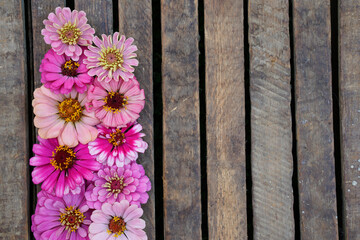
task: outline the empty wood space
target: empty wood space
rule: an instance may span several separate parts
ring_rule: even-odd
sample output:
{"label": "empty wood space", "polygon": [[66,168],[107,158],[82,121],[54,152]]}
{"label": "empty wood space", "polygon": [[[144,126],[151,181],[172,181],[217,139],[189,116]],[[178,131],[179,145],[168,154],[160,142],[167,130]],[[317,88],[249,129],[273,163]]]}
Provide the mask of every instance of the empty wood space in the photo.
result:
{"label": "empty wood space", "polygon": [[0,92],[0,134],[1,138],[0,157],[0,239],[34,239],[30,229],[39,187],[32,184],[29,158],[33,156],[31,149],[36,140],[31,103],[34,89],[41,86],[39,68],[42,59],[49,48],[45,43],[41,34],[44,19],[58,6],[85,11],[90,25],[95,28],[97,36],[117,32],[135,39],[139,64],[134,73],[145,92],[146,104],[140,118],[149,148],[139,159],[152,183],[149,201],[143,207],[148,239],[233,240],[243,239],[270,240],[292,239],[317,240],[360,240],[360,0],[143,0],[30,0],[4,1],[0,2]]}

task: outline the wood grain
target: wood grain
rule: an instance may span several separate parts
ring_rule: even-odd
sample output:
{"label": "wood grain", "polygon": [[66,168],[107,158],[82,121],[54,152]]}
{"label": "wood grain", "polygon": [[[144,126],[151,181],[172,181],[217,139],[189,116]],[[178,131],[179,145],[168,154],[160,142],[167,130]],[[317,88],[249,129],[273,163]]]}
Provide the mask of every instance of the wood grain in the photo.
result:
{"label": "wood grain", "polygon": [[24,17],[22,14],[24,9],[23,2],[18,0],[12,1],[2,1],[0,4],[0,12],[1,16],[0,23],[0,66],[1,70],[0,77],[0,110],[1,114],[0,121],[0,137],[2,141],[0,148],[0,194],[0,239],[16,240],[21,239],[29,239],[29,203],[28,183],[29,185],[28,159],[29,151],[28,147],[27,90],[27,81],[25,39],[24,28],[25,30]]}
{"label": "wood grain", "polygon": [[360,196],[360,113],[360,83],[359,79],[360,73],[360,69],[359,65],[360,59],[360,14],[360,1],[343,0],[339,2],[339,45],[340,49],[339,54],[339,61],[340,65],[339,72],[341,131],[341,147],[342,159],[343,189],[344,217],[345,239],[360,239],[360,206],[359,202]]}
{"label": "wood grain", "polygon": [[199,92],[198,53],[198,0],[181,0],[177,1],[161,0],[162,55],[163,105],[163,138],[164,206],[164,223],[165,239],[189,239],[196,240],[201,239],[201,205],[200,172],[200,147],[199,124]]}
{"label": "wood grain", "polygon": [[88,22],[95,30],[95,35],[100,37],[103,33],[104,34],[108,35],[113,33],[113,7],[112,0],[99,0],[95,1],[83,0],[75,0],[75,9],[85,11]]}
{"label": "wood grain", "polygon": [[251,146],[253,215],[254,239],[294,239],[294,227],[292,181],[293,164],[292,153],[292,137],[290,104],[291,98],[290,75],[290,43],[289,36],[288,1],[284,0],[277,1],[255,0],[249,2],[249,34],[250,56],[250,86],[251,108]]}
{"label": "wood grain", "polygon": [[334,145],[332,101],[331,38],[330,13],[330,0],[295,0],[293,5],[294,21],[295,84],[296,122],[299,192],[301,239],[338,239],[336,192],[334,154]]}
{"label": "wood grain", "polygon": [[247,239],[246,195],[245,140],[245,110],[244,87],[244,55],[243,22],[243,1],[229,0],[205,0],[205,31],[206,93],[207,160],[208,216],[209,239]]}
{"label": "wood grain", "polygon": [[148,236],[148,239],[156,239],[155,228],[155,200],[154,193],[155,189],[154,176],[154,149],[153,126],[153,100],[152,59],[152,11],[151,0],[136,1],[130,0],[120,0],[118,5],[119,13],[119,32],[127,37],[132,37],[135,39],[134,44],[137,45],[138,49],[137,53],[139,62],[139,66],[135,68],[135,75],[140,83],[140,87],[145,90],[146,103],[144,109],[140,114],[140,117],[138,121],[143,127],[143,132],[147,135],[143,139],[149,144],[148,148],[144,154],[139,155],[139,161],[144,167],[146,174],[150,179],[152,184],[152,189],[149,193],[150,197],[147,204],[143,205],[144,213],[143,217],[146,222],[146,226],[145,230]]}

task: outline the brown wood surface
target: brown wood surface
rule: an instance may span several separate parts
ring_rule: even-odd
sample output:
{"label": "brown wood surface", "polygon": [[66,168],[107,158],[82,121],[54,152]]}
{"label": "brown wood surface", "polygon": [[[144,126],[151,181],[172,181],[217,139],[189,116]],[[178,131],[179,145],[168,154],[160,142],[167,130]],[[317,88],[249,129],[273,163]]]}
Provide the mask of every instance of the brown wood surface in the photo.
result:
{"label": "brown wood surface", "polygon": [[199,107],[198,38],[198,0],[181,0],[177,1],[161,0],[161,9],[162,49],[163,111],[163,136],[164,202],[164,223],[165,239],[189,239],[196,240],[201,239],[201,209],[200,176],[200,147],[199,124]]}
{"label": "brown wood surface", "polygon": [[360,69],[359,65],[360,61],[360,0],[351,1],[349,0],[339,1],[339,65],[340,106],[341,114],[341,145],[342,161],[343,187],[344,219],[345,239],[360,239],[360,146],[360,83],[359,79],[360,75]]}
{"label": "brown wood surface", "polygon": [[334,157],[333,108],[332,102],[331,51],[330,0],[295,0],[293,5],[294,25],[295,82],[297,156],[298,162],[298,176],[300,216],[301,239],[325,239],[329,240],[338,238],[336,191]]}
{"label": "brown wood surface", "polygon": [[292,137],[290,104],[291,98],[290,75],[290,50],[288,0],[275,1],[255,0],[249,2],[249,33],[250,55],[250,86],[251,108],[251,146],[253,215],[254,239],[278,240],[283,239],[294,239],[293,195],[292,186],[293,161],[292,154]]}
{"label": "brown wood surface", "polygon": [[243,2],[235,0],[205,0],[205,30],[206,94],[206,113],[207,119],[206,123],[207,133],[207,171],[209,239],[247,239],[246,195],[245,140],[245,109],[244,86],[244,50],[243,27]]}
{"label": "brown wood surface", "polygon": [[155,230],[155,200],[154,193],[155,189],[154,176],[154,150],[153,127],[153,96],[152,63],[152,15],[151,0],[134,1],[132,0],[119,0],[118,10],[119,8],[119,32],[127,37],[132,37],[135,39],[134,43],[138,48],[137,54],[139,62],[139,66],[135,68],[135,75],[140,84],[140,87],[145,90],[146,103],[138,121],[143,127],[143,132],[147,135],[143,139],[149,144],[148,148],[144,154],[139,154],[139,162],[143,165],[147,176],[150,178],[152,185],[152,189],[149,193],[149,199],[147,204],[143,205],[144,213],[143,217],[146,222],[146,226],[145,230],[149,240],[156,239]]}
{"label": "brown wood surface", "polygon": [[0,239],[14,240],[23,239],[29,239],[29,216],[28,205],[29,197],[28,188],[29,184],[28,159],[28,148],[27,89],[26,57],[24,28],[25,29],[23,12],[24,8],[22,1],[14,0],[16,1],[2,1],[0,4],[0,13],[1,17],[0,22],[0,66],[1,70],[0,77],[0,137],[1,141],[0,150],[0,194]]}
{"label": "brown wood surface", "polygon": [[41,72],[40,74],[39,69],[41,61],[44,57],[45,53],[52,47],[45,43],[43,35],[41,35],[41,31],[44,27],[43,20],[47,19],[49,14],[52,12],[55,12],[55,8],[59,6],[64,8],[65,4],[65,0],[51,0],[47,1],[39,0],[32,0],[31,3],[32,39],[33,46],[32,47],[33,54],[34,82],[34,88],[38,88],[42,85],[41,80]]}
{"label": "brown wood surface", "polygon": [[81,10],[85,11],[88,22],[95,30],[95,36],[99,36],[101,39],[101,35],[104,34],[108,35],[113,33],[113,7],[112,0],[99,0],[95,1],[83,0],[75,0],[75,9],[79,11]]}

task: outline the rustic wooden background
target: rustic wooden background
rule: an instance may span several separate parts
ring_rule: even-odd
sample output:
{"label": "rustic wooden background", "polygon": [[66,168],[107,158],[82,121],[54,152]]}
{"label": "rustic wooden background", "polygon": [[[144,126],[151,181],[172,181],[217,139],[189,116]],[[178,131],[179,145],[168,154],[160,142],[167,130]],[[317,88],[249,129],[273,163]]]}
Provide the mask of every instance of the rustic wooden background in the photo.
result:
{"label": "rustic wooden background", "polygon": [[148,99],[140,120],[150,147],[138,160],[144,165],[153,186],[149,201],[144,208],[149,239],[185,239],[189,240],[212,239],[262,239],[266,240],[297,239],[311,240],[360,239],[360,0],[115,0],[31,0],[0,0],[0,140],[0,240],[32,239],[30,217],[35,208],[37,187],[31,184],[31,168],[28,164],[36,134],[33,124],[31,103],[33,90],[40,86],[39,64],[48,48],[40,34],[43,19],[59,5],[86,11],[90,23],[98,34],[110,34],[116,31],[135,38],[140,64],[136,71],[136,75]]}

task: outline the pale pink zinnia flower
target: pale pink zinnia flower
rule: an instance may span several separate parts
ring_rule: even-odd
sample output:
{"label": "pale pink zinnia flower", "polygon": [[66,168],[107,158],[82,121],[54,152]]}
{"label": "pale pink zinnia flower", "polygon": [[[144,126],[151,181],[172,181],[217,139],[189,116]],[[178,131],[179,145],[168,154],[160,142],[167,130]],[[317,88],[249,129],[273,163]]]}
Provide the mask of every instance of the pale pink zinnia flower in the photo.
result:
{"label": "pale pink zinnia flower", "polygon": [[139,123],[128,123],[126,126],[117,128],[107,128],[101,125],[98,125],[99,134],[96,140],[88,143],[90,154],[96,156],[97,161],[104,164],[111,166],[115,164],[120,167],[134,161],[138,158],[138,152],[144,153],[148,146],[148,144],[141,139],[146,135],[143,133],[141,133],[142,127]]}
{"label": "pale pink zinnia flower", "polygon": [[114,204],[104,203],[101,208],[101,210],[96,210],[92,212],[91,218],[92,222],[89,227],[89,236],[90,240],[102,240],[106,239],[117,240],[131,240],[135,239],[140,240],[148,240],[146,233],[142,230],[145,228],[145,221],[139,217],[141,217],[144,211],[136,205],[129,205],[129,202],[127,200],[123,200],[120,202],[115,202]]}
{"label": "pale pink zinnia flower", "polygon": [[80,56],[84,50],[79,46],[87,46],[91,44],[94,36],[95,31],[87,22],[86,13],[83,11],[78,12],[77,10],[71,11],[70,8],[62,8],[58,7],[55,9],[55,13],[49,13],[48,20],[44,20],[45,29],[42,29],[41,33],[44,37],[45,42],[50,45],[56,53],[60,55],[65,54],[70,57],[75,61],[78,61]]}
{"label": "pale pink zinnia flower", "polygon": [[71,240],[75,239],[80,240],[88,240],[88,229],[91,222],[90,219],[91,211],[87,205],[85,200],[83,191],[79,194],[69,194],[62,197],[57,197],[42,191],[38,193],[38,199],[34,215],[32,217],[32,224],[31,229],[36,240],[62,239],[67,240]]}
{"label": "pale pink zinnia flower", "polygon": [[145,106],[145,100],[144,90],[139,88],[139,84],[135,78],[126,82],[122,80],[118,81],[104,82],[99,82],[96,77],[93,85],[90,86],[88,92],[88,98],[91,103],[86,104],[88,111],[95,110],[95,115],[106,127],[117,127],[134,121],[139,118],[139,114]]}
{"label": "pale pink zinnia flower", "polygon": [[101,168],[101,164],[96,161],[89,153],[87,145],[79,144],[74,148],[71,148],[65,145],[59,145],[57,138],[49,139],[43,139],[38,136],[39,144],[33,144],[33,151],[36,155],[30,159],[30,165],[35,167],[32,173],[32,179],[35,184],[39,184],[42,183],[41,188],[48,193],[55,193],[56,196],[61,197],[69,192],[78,193],[80,188],[86,182],[83,180],[92,180],[93,176],[93,171],[97,171]]}
{"label": "pale pink zinnia flower", "polygon": [[93,77],[89,76],[87,73],[88,71],[86,67],[83,63],[84,55],[81,55],[78,61],[74,61],[69,57],[64,54],[60,55],[56,54],[53,49],[50,49],[45,55],[40,66],[41,78],[41,82],[48,88],[52,91],[57,94],[65,94],[70,93],[73,88],[80,93],[84,93],[87,89],[87,85],[93,81]]}
{"label": "pale pink zinnia flower", "polygon": [[138,60],[134,59],[137,55],[133,52],[137,51],[137,47],[132,44],[135,39],[131,38],[126,39],[125,36],[121,36],[119,40],[119,33],[115,32],[113,36],[107,36],[103,34],[101,41],[98,37],[94,37],[93,41],[96,46],[88,46],[89,50],[85,50],[85,54],[88,58],[83,60],[89,70],[90,68],[89,75],[92,76],[98,75],[99,81],[104,81],[108,82],[112,80],[118,81],[122,78],[124,81],[128,81],[134,77],[134,68],[131,66],[138,66]]}
{"label": "pale pink zinnia flower", "polygon": [[79,142],[85,144],[96,139],[98,132],[94,126],[99,123],[93,112],[88,112],[84,106],[87,102],[86,93],[80,94],[73,89],[70,94],[55,94],[45,87],[43,86],[34,90],[34,99],[32,103],[34,110],[35,117],[34,120],[34,124],[39,130],[38,132],[41,138],[47,139],[50,138],[58,138],[59,143],[62,145],[66,145],[70,147],[75,147]]}
{"label": "pale pink zinnia flower", "polygon": [[140,165],[134,162],[134,163],[120,167],[112,166],[114,167],[104,167],[94,174],[93,183],[87,189],[85,196],[90,208],[100,209],[102,204],[105,202],[112,204],[115,202],[119,202],[124,199],[128,200],[130,204],[135,204],[140,207],[140,204],[145,204],[148,200],[149,196],[147,192],[151,190],[151,184],[149,178],[145,174],[144,168]]}

